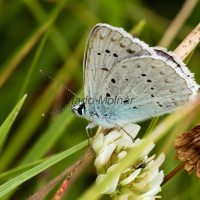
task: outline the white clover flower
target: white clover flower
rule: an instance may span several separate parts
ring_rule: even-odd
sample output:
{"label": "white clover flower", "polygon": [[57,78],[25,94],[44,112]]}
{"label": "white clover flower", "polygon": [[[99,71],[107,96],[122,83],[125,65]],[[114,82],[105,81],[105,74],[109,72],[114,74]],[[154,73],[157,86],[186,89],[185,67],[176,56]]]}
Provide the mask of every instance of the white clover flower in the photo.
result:
{"label": "white clover flower", "polygon": [[[119,200],[153,200],[160,197],[155,195],[162,190],[160,186],[163,180],[164,176],[163,171],[159,171],[159,166],[163,163],[164,159],[164,153],[154,160],[155,155],[148,157],[148,155],[154,147],[155,145],[152,143],[148,145],[137,159],[137,161],[130,166],[123,170],[120,174],[116,175],[111,185],[108,186],[104,192],[104,194],[109,194],[112,199]],[[97,170],[98,175],[96,180],[97,184],[104,180],[108,174],[112,172],[117,167],[120,160],[126,156],[129,150],[134,148],[136,149],[143,139],[135,138],[140,130],[140,126],[135,124],[128,124],[119,131],[115,130],[106,135],[102,133],[100,134],[94,139],[92,147],[96,153],[95,166]]]}

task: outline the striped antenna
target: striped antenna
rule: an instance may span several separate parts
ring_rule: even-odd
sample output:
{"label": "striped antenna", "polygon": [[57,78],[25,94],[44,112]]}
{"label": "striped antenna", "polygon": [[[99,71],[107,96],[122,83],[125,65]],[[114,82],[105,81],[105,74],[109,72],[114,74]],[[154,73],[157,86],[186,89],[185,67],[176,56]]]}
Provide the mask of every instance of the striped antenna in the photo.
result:
{"label": "striped antenna", "polygon": [[[53,115],[63,111],[69,108],[72,108],[72,106],[69,106],[65,107],[61,109],[53,111],[47,114],[49,115]],[[43,113],[42,116],[45,117],[47,115]]]}
{"label": "striped antenna", "polygon": [[64,88],[75,96],[78,97],[71,89],[67,88],[67,86],[56,80],[42,71],[43,70],[39,70],[42,75],[51,80],[64,87]]}
{"label": "striped antenna", "polygon": [[[62,86],[63,87],[72,94],[77,97],[78,97],[72,90],[66,87],[67,86],[58,81],[53,78],[45,73],[41,70],[39,70],[42,75],[51,80],[57,83],[57,84]],[[72,104],[71,106],[68,106],[58,110],[53,111],[47,114],[49,115],[53,115],[65,110],[69,108],[72,108]],[[42,115],[43,117],[47,115],[43,113]]]}

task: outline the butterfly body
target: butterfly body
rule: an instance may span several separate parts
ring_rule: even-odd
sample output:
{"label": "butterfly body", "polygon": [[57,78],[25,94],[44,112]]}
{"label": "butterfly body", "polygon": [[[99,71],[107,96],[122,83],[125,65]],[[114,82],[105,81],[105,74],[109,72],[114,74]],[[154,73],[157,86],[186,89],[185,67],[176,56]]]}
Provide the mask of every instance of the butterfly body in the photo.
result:
{"label": "butterfly body", "polygon": [[193,75],[181,60],[174,54],[159,47],[150,47],[146,44],[138,39],[133,37],[122,29],[105,24],[97,24],[90,33],[85,51],[84,66],[84,87],[85,99],[79,104],[73,106],[72,110],[78,115],[85,118],[94,124],[102,126],[106,128],[119,127],[131,122],[136,123],[155,116],[159,116],[170,112],[174,110],[179,106],[196,95],[199,87],[193,79]]}

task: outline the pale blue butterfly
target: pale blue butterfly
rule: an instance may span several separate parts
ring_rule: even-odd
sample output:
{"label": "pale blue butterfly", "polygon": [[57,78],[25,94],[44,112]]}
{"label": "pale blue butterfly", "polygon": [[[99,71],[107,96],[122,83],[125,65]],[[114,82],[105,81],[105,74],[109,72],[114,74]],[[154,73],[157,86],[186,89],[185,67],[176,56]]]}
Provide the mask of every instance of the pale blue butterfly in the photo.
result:
{"label": "pale blue butterfly", "polygon": [[133,37],[122,29],[106,24],[97,24],[90,33],[86,47],[84,61],[84,91],[85,99],[78,104],[73,105],[72,109],[77,115],[87,119],[91,122],[87,128],[91,128],[97,125],[107,128],[120,127],[131,122],[136,123],[155,116],[159,116],[171,112],[186,101],[194,97],[197,93],[199,86],[193,79],[193,75],[181,60],[174,54],[159,47],[150,47],[146,44],[138,39]]}

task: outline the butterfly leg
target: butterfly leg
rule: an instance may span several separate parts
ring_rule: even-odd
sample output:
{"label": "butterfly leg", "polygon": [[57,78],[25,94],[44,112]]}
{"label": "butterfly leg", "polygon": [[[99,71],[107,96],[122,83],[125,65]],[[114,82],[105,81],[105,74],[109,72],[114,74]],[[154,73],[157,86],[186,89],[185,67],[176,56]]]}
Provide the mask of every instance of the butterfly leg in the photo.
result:
{"label": "butterfly leg", "polygon": [[131,140],[135,141],[134,140],[130,134],[122,127],[120,125],[120,130],[123,130],[131,139]]}
{"label": "butterfly leg", "polygon": [[91,135],[92,131],[92,129],[97,125],[94,123],[89,123],[86,127],[86,131],[88,138],[88,143],[90,144],[89,138],[90,138],[92,134]]}

